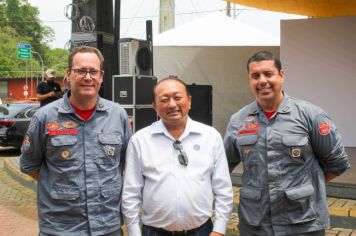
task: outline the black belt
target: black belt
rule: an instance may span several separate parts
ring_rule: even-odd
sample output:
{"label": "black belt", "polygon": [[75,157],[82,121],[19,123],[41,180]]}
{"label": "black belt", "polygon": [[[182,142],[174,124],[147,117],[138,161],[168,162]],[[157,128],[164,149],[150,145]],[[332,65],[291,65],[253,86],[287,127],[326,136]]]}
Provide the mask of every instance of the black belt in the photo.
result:
{"label": "black belt", "polygon": [[158,232],[171,236],[179,236],[188,235],[197,231],[198,231],[206,225],[208,224],[212,224],[210,217],[209,220],[200,226],[196,228],[188,230],[176,231],[169,231],[162,228],[158,228],[146,225],[143,225],[144,228],[150,229],[154,231]]}

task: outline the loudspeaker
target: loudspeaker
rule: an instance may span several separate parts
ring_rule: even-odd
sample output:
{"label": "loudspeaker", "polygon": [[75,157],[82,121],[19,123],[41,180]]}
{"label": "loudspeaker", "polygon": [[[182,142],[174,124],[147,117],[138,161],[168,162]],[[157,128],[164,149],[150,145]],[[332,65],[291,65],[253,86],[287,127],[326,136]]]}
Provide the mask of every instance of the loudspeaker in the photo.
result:
{"label": "loudspeaker", "polygon": [[157,117],[156,113],[152,107],[147,105],[148,106],[136,106],[135,108],[127,106],[124,106],[129,118],[133,133],[141,129],[150,125],[154,122],[157,121]]}
{"label": "loudspeaker", "polygon": [[187,85],[189,91],[192,97],[192,101],[191,108],[189,112],[189,116],[194,120],[201,122],[208,125],[212,126],[212,86],[210,85],[199,85],[193,84],[191,85]]}
{"label": "loudspeaker", "polygon": [[152,76],[153,72],[152,67],[153,67],[152,54],[152,45],[150,41],[146,40],[141,40],[129,38],[124,38],[119,40],[119,67],[120,75],[145,75]]}
{"label": "loudspeaker", "polygon": [[152,92],[153,88],[157,83],[156,77],[152,76],[132,76],[118,75],[120,76],[114,75],[112,82],[112,97],[114,102],[117,102],[123,105],[148,105],[152,104],[153,100],[153,96]]}

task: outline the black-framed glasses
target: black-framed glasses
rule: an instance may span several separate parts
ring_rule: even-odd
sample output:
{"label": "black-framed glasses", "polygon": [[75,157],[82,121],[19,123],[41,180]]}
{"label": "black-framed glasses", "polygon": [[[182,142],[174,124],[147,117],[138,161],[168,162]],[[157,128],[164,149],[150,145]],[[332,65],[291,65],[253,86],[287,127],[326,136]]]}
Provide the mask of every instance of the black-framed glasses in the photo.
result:
{"label": "black-framed glasses", "polygon": [[90,77],[93,79],[98,79],[100,76],[102,72],[101,70],[91,69],[93,70],[87,70],[82,68],[79,68],[75,69],[71,69],[74,73],[74,74],[82,79],[86,77],[89,72]]}
{"label": "black-framed glasses", "polygon": [[174,149],[179,151],[178,159],[180,164],[184,166],[187,166],[189,161],[188,162],[188,157],[186,153],[183,149],[183,146],[181,142],[177,140],[173,144]]}

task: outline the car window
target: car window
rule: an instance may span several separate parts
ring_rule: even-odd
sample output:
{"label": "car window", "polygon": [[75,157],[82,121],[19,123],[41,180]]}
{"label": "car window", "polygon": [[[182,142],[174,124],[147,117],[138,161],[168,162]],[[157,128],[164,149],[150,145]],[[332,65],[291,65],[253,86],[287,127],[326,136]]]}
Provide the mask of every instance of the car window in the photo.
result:
{"label": "car window", "polygon": [[34,107],[30,109],[25,113],[25,117],[28,118],[29,118],[33,117],[33,116],[35,113],[39,108],[40,107]]}

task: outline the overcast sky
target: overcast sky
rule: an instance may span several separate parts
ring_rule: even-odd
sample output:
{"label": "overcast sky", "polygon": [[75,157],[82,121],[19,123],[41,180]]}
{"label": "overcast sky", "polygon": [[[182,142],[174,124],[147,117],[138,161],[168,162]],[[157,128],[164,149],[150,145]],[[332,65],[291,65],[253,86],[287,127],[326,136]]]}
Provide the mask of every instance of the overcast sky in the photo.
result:
{"label": "overcast sky", "polygon": [[[131,37],[144,39],[146,37],[145,20],[152,20],[153,24],[153,32],[155,36],[158,32],[159,0],[125,0],[121,2],[121,38]],[[44,24],[55,30],[55,40],[49,45],[53,48],[63,48],[65,43],[69,41],[71,32],[71,21],[65,17],[64,9],[66,5],[72,3],[72,0],[28,0],[31,5],[39,7],[40,14],[40,18]],[[259,10],[246,7],[240,5],[236,5],[236,19],[266,32],[276,37],[280,36],[280,19],[294,19],[301,18],[301,16],[277,13]],[[175,25],[178,26],[188,22],[211,12],[225,12],[226,2],[219,0],[177,0],[175,7]]]}

